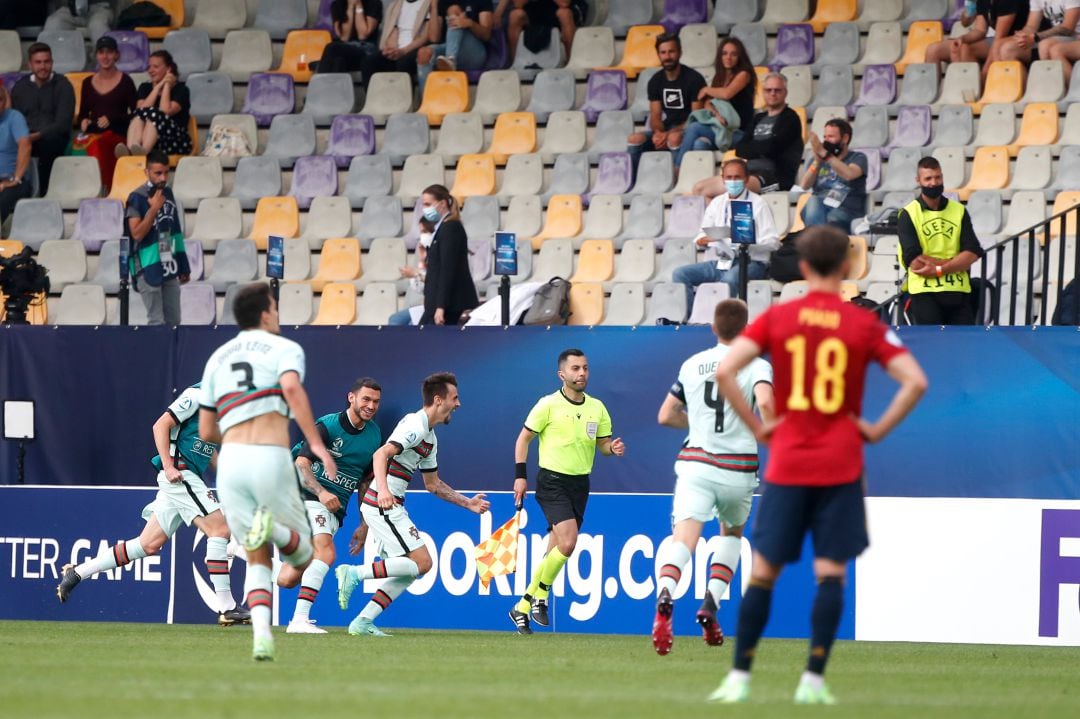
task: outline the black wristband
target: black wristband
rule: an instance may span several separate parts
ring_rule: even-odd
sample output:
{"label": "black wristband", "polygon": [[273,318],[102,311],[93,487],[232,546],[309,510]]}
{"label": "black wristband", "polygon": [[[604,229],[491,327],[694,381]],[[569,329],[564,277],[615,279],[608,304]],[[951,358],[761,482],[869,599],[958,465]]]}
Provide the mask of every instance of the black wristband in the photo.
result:
{"label": "black wristband", "polygon": [[525,462],[519,462],[515,464],[515,478],[520,479],[527,480],[527,466]]}

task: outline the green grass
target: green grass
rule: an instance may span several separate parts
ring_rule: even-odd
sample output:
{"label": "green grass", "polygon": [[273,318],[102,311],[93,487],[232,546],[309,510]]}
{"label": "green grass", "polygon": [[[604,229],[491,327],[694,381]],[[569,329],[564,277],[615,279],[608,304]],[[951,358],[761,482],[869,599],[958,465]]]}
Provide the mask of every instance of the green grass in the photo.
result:
{"label": "green grass", "polygon": [[830,665],[829,682],[841,705],[834,707],[794,707],[789,703],[804,661],[805,644],[800,641],[765,640],[759,653],[750,703],[736,709],[706,705],[703,700],[730,666],[731,644],[711,649],[695,638],[678,637],[672,655],[657,657],[647,637],[537,634],[528,639],[511,633],[402,631],[390,639],[356,638],[335,627],[327,636],[287,636],[276,629],[277,662],[254,664],[250,658],[251,633],[247,628],[101,623],[0,622],[0,717],[246,717],[250,716],[333,717],[470,717],[580,719],[604,717],[783,717],[813,715],[836,717],[949,717],[1080,717],[1080,648],[865,643],[839,642]]}

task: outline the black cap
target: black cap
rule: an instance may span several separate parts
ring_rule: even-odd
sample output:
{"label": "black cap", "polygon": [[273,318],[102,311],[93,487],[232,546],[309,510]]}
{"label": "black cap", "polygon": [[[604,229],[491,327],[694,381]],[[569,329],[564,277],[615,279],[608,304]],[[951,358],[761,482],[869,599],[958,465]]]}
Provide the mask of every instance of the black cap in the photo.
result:
{"label": "black cap", "polygon": [[115,51],[119,50],[117,41],[113,37],[105,35],[100,37],[95,44],[95,52],[105,49]]}

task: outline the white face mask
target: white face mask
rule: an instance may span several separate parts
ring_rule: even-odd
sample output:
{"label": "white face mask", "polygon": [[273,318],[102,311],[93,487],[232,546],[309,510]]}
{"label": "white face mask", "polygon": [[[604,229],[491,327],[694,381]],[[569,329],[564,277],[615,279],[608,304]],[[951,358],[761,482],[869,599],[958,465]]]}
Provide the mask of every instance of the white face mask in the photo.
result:
{"label": "white face mask", "polygon": [[433,234],[428,232],[421,232],[419,236],[419,244],[426,248],[430,248],[433,238]]}

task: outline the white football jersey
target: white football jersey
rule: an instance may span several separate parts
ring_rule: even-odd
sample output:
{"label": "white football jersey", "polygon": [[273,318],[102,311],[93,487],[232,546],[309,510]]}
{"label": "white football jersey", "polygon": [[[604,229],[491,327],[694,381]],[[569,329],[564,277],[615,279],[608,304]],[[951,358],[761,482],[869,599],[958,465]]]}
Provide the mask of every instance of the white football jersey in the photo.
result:
{"label": "white football jersey", "polygon": [[245,330],[216,350],[206,364],[201,383],[200,406],[216,410],[219,427],[223,433],[233,426],[260,415],[275,412],[290,418],[290,412],[280,385],[280,378],[285,372],[296,371],[303,382],[305,371],[305,357],[303,349],[296,342],[262,330]]}
{"label": "white football jersey", "polygon": [[[685,404],[688,413],[689,433],[686,446],[701,449],[715,455],[757,453],[757,441],[750,430],[718,393],[715,380],[716,367],[729,350],[728,345],[718,344],[716,346],[693,355],[683,363],[676,382],[671,389],[671,394]],[[772,366],[762,358],[756,358],[737,374],[737,382],[750,407],[755,407],[753,388],[760,382],[772,383]]]}
{"label": "white football jersey", "polygon": [[403,498],[410,480],[417,469],[430,471],[437,469],[437,440],[434,430],[429,427],[427,414],[421,409],[402,418],[386,441],[400,446],[403,450],[390,460],[387,477],[389,489],[393,495]]}

